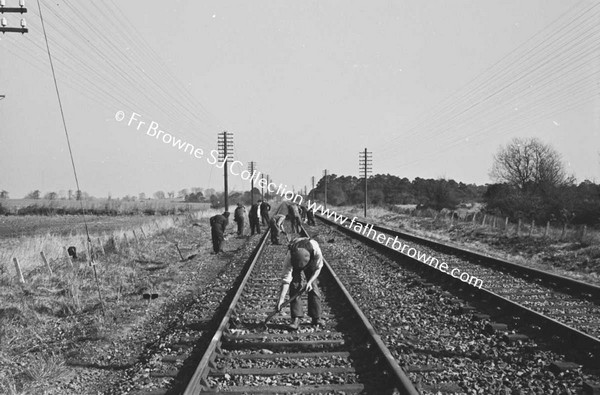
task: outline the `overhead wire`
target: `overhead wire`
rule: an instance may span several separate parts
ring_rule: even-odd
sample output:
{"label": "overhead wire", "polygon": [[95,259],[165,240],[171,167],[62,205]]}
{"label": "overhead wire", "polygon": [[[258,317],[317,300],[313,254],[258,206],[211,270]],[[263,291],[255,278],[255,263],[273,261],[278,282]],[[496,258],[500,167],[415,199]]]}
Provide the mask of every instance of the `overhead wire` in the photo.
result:
{"label": "overhead wire", "polygon": [[[553,53],[546,51],[535,55],[533,51],[540,48],[541,44],[539,43],[527,52],[528,56],[518,55],[520,62],[516,63],[520,68],[498,70],[486,79],[485,72],[471,81],[480,81],[471,89],[464,89],[450,96],[461,98],[462,102],[456,103],[452,107],[452,100],[447,100],[443,101],[444,105],[436,112],[433,115],[433,120],[423,117],[404,133],[400,134],[397,138],[392,140],[406,139],[418,134],[423,140],[423,132],[428,130],[425,136],[431,140],[436,138],[435,132],[439,132],[441,125],[446,130],[451,130],[450,121],[458,121],[462,119],[461,116],[466,115],[478,104],[482,104],[482,98],[476,99],[475,103],[472,101],[479,94],[485,93],[492,83],[497,86],[496,90],[484,97],[488,101],[499,96],[505,99],[501,94],[526,77],[522,74],[523,70],[523,61],[534,59],[534,56],[546,56],[541,58],[549,61]],[[555,53],[563,49],[569,44],[572,48],[586,39],[593,36],[596,32],[593,20],[598,16],[589,12],[599,4],[596,4],[581,11],[571,20],[565,23],[562,29],[572,25],[574,21],[578,20],[588,13],[587,18],[583,21],[592,21],[592,23],[587,25],[580,25],[573,27],[568,31],[569,35],[563,34],[559,41],[546,38],[541,42],[546,43],[562,43],[564,47],[555,48]],[[386,142],[387,147],[382,149],[380,156],[397,149],[397,145]],[[515,81],[514,79],[494,80],[493,75],[499,75],[505,77],[513,75],[522,75],[519,79]],[[466,103],[468,111],[463,108],[460,113],[456,113],[456,108],[463,104],[461,103]],[[479,114],[471,115],[471,120],[475,120],[484,121],[485,119],[476,117],[481,115]],[[587,36],[581,37],[581,31],[587,32]],[[579,36],[579,41],[573,41],[573,38]],[[528,75],[534,73],[535,70],[530,69]],[[593,53],[593,49],[584,54]],[[555,31],[551,36],[559,34]],[[509,59],[507,54],[503,59]],[[552,74],[542,74],[546,77]],[[501,64],[498,61],[494,66]],[[532,67],[529,63],[524,65]],[[539,64],[540,60],[538,57],[537,61]],[[539,65],[538,70],[543,67]],[[490,71],[493,67],[486,70]],[[516,50],[510,53],[516,53]]]}

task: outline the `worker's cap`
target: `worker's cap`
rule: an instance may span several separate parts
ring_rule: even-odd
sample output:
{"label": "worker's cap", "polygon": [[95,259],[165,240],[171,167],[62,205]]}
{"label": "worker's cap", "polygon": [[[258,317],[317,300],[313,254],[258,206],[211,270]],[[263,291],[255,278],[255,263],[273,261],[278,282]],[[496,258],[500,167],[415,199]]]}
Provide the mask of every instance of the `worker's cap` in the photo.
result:
{"label": "worker's cap", "polygon": [[230,212],[226,211],[223,213],[223,216],[228,217],[230,216]]}
{"label": "worker's cap", "polygon": [[293,267],[301,269],[305,267],[309,263],[310,259],[310,253],[307,249],[301,248],[292,248],[290,252],[291,256],[291,262]]}

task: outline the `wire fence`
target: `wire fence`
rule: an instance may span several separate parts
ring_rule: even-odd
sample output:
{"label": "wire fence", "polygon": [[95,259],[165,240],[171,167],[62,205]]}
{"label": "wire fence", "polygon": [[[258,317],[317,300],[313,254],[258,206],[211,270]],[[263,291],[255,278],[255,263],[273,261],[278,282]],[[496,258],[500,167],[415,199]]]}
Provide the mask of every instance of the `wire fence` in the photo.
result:
{"label": "wire fence", "polygon": [[576,241],[584,243],[600,243],[600,232],[596,229],[590,228],[586,225],[577,225],[558,222],[560,221],[548,221],[544,223],[537,223],[533,220],[529,221],[502,216],[498,216],[477,211],[470,211],[450,210],[444,209],[440,211],[430,210],[405,210],[411,217],[430,218],[435,222],[441,222],[451,226],[460,224],[467,225],[471,225],[478,228],[485,228],[490,231],[508,236],[522,237],[543,238],[561,241]]}

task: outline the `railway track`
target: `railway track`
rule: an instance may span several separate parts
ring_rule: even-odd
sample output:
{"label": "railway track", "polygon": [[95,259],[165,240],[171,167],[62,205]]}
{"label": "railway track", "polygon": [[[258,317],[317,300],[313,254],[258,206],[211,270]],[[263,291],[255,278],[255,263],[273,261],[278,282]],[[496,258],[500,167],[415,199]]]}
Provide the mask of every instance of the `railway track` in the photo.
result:
{"label": "railway track", "polygon": [[[268,314],[273,310],[275,299],[279,292],[281,265],[287,251],[285,246],[267,245],[268,231],[263,236],[249,261],[238,287],[209,345],[183,394],[218,393],[222,394],[259,393],[366,393],[383,394],[388,393],[419,394],[415,389],[342,284],[338,276],[326,262],[319,278],[325,327],[321,328],[303,323],[298,331],[288,331],[289,314],[287,308],[274,317],[266,328],[263,323]],[[345,276],[344,281],[359,281]]]}
{"label": "railway track", "polygon": [[549,273],[525,267],[459,248],[379,226],[373,225],[375,231],[391,236],[396,237],[404,243],[435,256],[449,265],[483,280],[485,285],[480,289],[467,284],[456,278],[435,268],[384,245],[352,230],[347,227],[318,216],[321,221],[393,257],[412,264],[416,269],[424,273],[433,281],[443,282],[463,291],[475,303],[479,302],[484,305],[492,304],[518,317],[513,321],[527,321],[534,333],[544,332],[555,340],[560,349],[568,351],[575,359],[589,366],[600,366],[600,287]]}

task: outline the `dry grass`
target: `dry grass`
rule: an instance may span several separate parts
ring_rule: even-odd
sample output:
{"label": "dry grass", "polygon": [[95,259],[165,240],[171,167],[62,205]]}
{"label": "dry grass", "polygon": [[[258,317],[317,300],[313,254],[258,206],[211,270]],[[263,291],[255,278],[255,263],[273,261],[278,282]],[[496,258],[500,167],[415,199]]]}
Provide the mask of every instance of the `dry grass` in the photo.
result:
{"label": "dry grass", "polygon": [[[96,268],[99,283],[84,257],[73,260],[73,269],[62,256],[62,246],[74,242],[82,243],[81,238],[51,236],[25,238],[10,251],[0,250],[7,260],[16,252],[21,253],[23,262],[29,262],[25,254],[31,249],[45,248],[53,271],[52,275],[42,266],[37,251],[31,256],[32,262],[24,269],[25,285],[15,280],[14,268],[0,264],[0,394],[14,394],[25,395],[46,393],[46,389],[69,377],[72,371],[66,361],[70,358],[81,359],[93,364],[98,355],[81,345],[102,341],[108,342],[126,336],[129,327],[148,306],[141,296],[147,292],[162,294],[177,286],[181,279],[176,263],[181,260],[174,243],[187,235],[187,241],[209,236],[205,220],[200,228],[191,228],[192,223],[220,212],[216,210],[209,210],[188,216],[156,218],[158,226],[152,221],[145,229],[146,237],[139,235],[137,242],[130,229],[100,236],[107,254],[98,256]],[[184,255],[196,249],[195,245],[180,246]],[[99,299],[99,291],[102,296],[103,306]],[[126,243],[123,233],[128,234]]]}
{"label": "dry grass", "polygon": [[[71,246],[76,247],[77,254],[85,259],[87,254],[87,247],[86,236],[81,234],[62,236],[49,233],[43,235],[0,239],[0,270],[16,276],[13,258],[17,258],[24,273],[31,270],[46,270],[39,252],[43,251],[51,266],[66,264],[66,255],[63,248]],[[103,248],[106,253],[116,249],[123,248],[137,240],[159,234],[183,221],[200,220],[221,212],[217,210],[210,209],[193,213],[183,216],[165,216],[147,217],[147,222],[133,229],[121,229],[100,234],[91,234],[92,246],[96,254],[100,254]]]}

